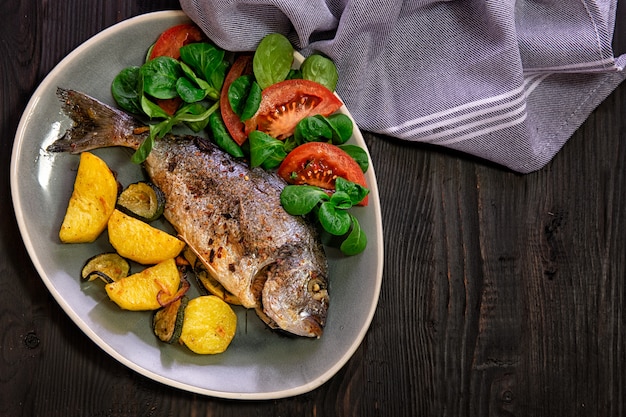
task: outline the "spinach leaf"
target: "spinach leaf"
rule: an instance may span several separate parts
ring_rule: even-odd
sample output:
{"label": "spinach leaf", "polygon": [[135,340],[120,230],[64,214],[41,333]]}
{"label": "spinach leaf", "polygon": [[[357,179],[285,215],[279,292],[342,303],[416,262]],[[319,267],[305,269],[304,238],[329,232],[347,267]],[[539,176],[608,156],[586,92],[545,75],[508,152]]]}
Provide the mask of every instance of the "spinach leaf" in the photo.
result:
{"label": "spinach leaf", "polygon": [[338,71],[333,61],[319,54],[313,54],[306,58],[302,64],[300,69],[302,73],[302,78],[317,82],[318,83],[323,85],[331,91],[335,90],[338,79]]}
{"label": "spinach leaf", "polygon": [[336,114],[329,115],[326,119],[330,126],[333,131],[333,135],[332,140],[334,145],[340,145],[348,141],[352,137],[353,129],[353,124],[352,119],[346,115],[341,113],[334,113]]}
{"label": "spinach leaf", "polygon": [[358,221],[354,216],[350,215],[352,224],[351,231],[340,246],[340,249],[345,255],[350,256],[356,255],[364,251],[367,245],[367,237],[363,230],[362,230]]}
{"label": "spinach leaf", "polygon": [[256,167],[260,166],[266,169],[273,169],[279,166],[282,161],[286,156],[283,142],[274,138],[263,132],[256,130],[250,133],[248,138],[250,149],[250,161],[251,167]]}
{"label": "spinach leaf", "polygon": [[287,212],[293,215],[305,215],[311,212],[320,201],[329,199],[327,193],[318,187],[305,185],[286,185],[280,195],[280,200],[283,207]]}
{"label": "spinach leaf", "polygon": [[146,115],[151,119],[156,118],[161,118],[168,119],[172,117],[159,106],[150,100],[144,95],[142,95],[140,100],[142,112]]}
{"label": "spinach leaf", "polygon": [[162,122],[157,124],[153,124],[149,126],[149,135],[142,143],[139,147],[134,153],[131,158],[131,162],[138,164],[143,163],[151,151],[153,147],[154,141],[158,138],[162,137],[172,128],[169,125],[169,119]]}
{"label": "spinach leaf", "polygon": [[335,181],[335,186],[336,192],[342,192],[347,195],[352,204],[355,205],[361,202],[369,193],[368,189],[360,185],[350,181],[346,180],[342,177],[338,177]]}
{"label": "spinach leaf", "polygon": [[285,80],[289,73],[293,62],[293,57],[294,49],[289,40],[282,34],[274,33],[265,36],[258,45],[253,57],[253,73],[261,89],[264,89],[275,83]]}
{"label": "spinach leaf", "polygon": [[158,99],[169,99],[177,96],[176,83],[182,72],[178,61],[170,57],[163,56],[152,59],[141,66],[140,71],[143,78],[143,88],[144,92]]}
{"label": "spinach leaf", "polygon": [[217,91],[220,92],[222,89],[225,78],[230,65],[226,60],[223,60],[215,69],[208,80],[213,88]]}
{"label": "spinach leaf", "polygon": [[351,197],[347,192],[343,191],[335,191],[330,198],[330,202],[340,209],[346,210],[350,208],[354,205],[353,201]]}
{"label": "spinach leaf", "polygon": [[141,114],[141,97],[143,93],[142,89],[143,87],[140,72],[140,67],[136,66],[132,66],[124,69],[115,77],[112,83],[111,88],[112,95],[119,106],[125,110],[135,114]]}
{"label": "spinach leaf", "polygon": [[345,255],[355,255],[363,251],[367,244],[367,239],[357,220],[348,210],[363,199],[369,190],[342,178],[337,178],[335,193],[330,196],[322,188],[309,185],[286,185],[280,195],[280,200],[283,207],[287,212],[293,215],[308,215],[313,217],[321,227],[320,231],[324,244],[339,247]]}
{"label": "spinach leaf", "polygon": [[215,103],[207,109],[203,104],[197,102],[197,103],[188,104],[179,109],[175,115],[176,122],[185,122],[194,132],[198,132],[205,128],[208,124],[210,115],[217,111],[219,107],[219,102]]}
{"label": "spinach leaf", "polygon": [[243,151],[229,134],[219,111],[214,111],[209,117],[209,124],[215,143],[222,149],[235,157],[243,157],[244,155]]}
{"label": "spinach leaf", "polygon": [[302,79],[302,73],[300,69],[290,69],[290,70],[286,78],[287,80],[296,79]]}
{"label": "spinach leaf", "polygon": [[340,209],[332,202],[323,202],[320,207],[318,213],[318,218],[320,223],[325,230],[332,235],[341,236],[349,231],[351,224],[349,213],[344,209]]}
{"label": "spinach leaf", "polygon": [[252,81],[242,111],[240,115],[241,120],[245,121],[249,119],[255,115],[260,106],[261,101],[262,97],[262,91],[260,87],[256,81]]}
{"label": "spinach leaf", "polygon": [[244,75],[237,78],[230,86],[227,93],[230,105],[234,112],[244,121],[252,117],[258,109],[261,101],[261,91],[260,86],[256,83],[251,75]]}
{"label": "spinach leaf", "polygon": [[294,133],[295,139],[301,143],[317,141],[321,141],[323,142],[331,140],[333,136],[333,131],[330,125],[323,116],[319,115],[311,116],[303,118],[296,126]]}
{"label": "spinach leaf", "polygon": [[286,153],[288,153],[295,149],[298,146],[302,144],[302,142],[296,139],[294,135],[288,137],[283,140],[283,145]]}
{"label": "spinach leaf", "polygon": [[180,61],[180,66],[185,77],[196,86],[204,91],[205,96],[209,96],[211,99],[216,100],[219,98],[219,92],[214,91],[214,90],[208,82],[197,75],[191,67],[184,63],[185,62]]}
{"label": "spinach leaf", "polygon": [[181,60],[192,68],[198,75],[211,84],[211,87],[218,91],[221,89],[221,82],[215,85],[212,78],[215,71],[222,71],[225,53],[225,51],[216,47],[209,43],[203,42],[201,43],[190,43],[180,48]]}
{"label": "spinach leaf", "polygon": [[342,145],[337,146],[343,150],[351,156],[357,163],[361,169],[364,174],[368,169],[369,167],[369,159],[367,154],[364,149],[359,146],[355,145],[347,144]]}
{"label": "spinach leaf", "polygon": [[136,164],[140,164],[145,161],[145,160],[151,151],[154,143],[155,138],[155,134],[153,132],[153,126],[156,126],[151,124],[150,128],[150,132],[149,136],[145,139],[139,147],[133,154],[130,161]]}
{"label": "spinach leaf", "polygon": [[208,97],[213,100],[219,100],[220,92],[211,86],[210,83],[205,80],[196,74],[196,73],[190,66],[186,64],[182,61],[180,61],[180,65],[183,72],[186,77],[196,85],[203,91],[204,95],[203,97]]}
{"label": "spinach leaf", "polygon": [[176,83],[176,90],[181,99],[187,103],[194,103],[203,99],[206,95],[206,91],[202,89],[195,86],[188,78],[184,77],[179,77]]}
{"label": "spinach leaf", "polygon": [[347,115],[338,113],[326,117],[322,115],[309,116],[301,120],[296,127],[294,134],[295,138],[301,143],[314,141],[327,142],[331,142],[336,145],[343,144],[351,138],[353,130],[353,122]]}

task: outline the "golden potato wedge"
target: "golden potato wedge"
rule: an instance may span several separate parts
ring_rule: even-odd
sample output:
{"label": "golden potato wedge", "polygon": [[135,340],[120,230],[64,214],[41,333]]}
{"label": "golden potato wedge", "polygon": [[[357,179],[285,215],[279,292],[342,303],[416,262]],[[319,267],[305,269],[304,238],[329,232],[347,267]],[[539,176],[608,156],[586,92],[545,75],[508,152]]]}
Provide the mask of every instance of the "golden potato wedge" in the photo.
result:
{"label": "golden potato wedge", "polygon": [[72,194],[59,233],[60,240],[65,243],[85,243],[94,241],[105,229],[110,216],[115,208],[118,190],[117,182],[113,173],[102,159],[89,152],[82,152]]}
{"label": "golden potato wedge", "polygon": [[174,259],[169,259],[147,268],[140,272],[128,276],[117,281],[105,285],[105,289],[110,299],[118,305],[121,309],[136,311],[155,310],[162,307],[158,300],[159,292],[163,291],[167,295],[171,295],[176,293],[181,281],[180,274]]}
{"label": "golden potato wedge", "polygon": [[177,238],[140,220],[127,215],[116,209],[111,215],[108,222],[108,233],[110,243],[121,256],[145,265],[152,265],[177,256],[185,246],[184,242]]}
{"label": "golden potato wedge", "polygon": [[195,353],[202,354],[216,354],[224,352],[230,344],[235,334],[237,323],[237,317],[230,305],[218,297],[210,295],[193,298],[189,301],[185,309],[182,328],[179,341]]}

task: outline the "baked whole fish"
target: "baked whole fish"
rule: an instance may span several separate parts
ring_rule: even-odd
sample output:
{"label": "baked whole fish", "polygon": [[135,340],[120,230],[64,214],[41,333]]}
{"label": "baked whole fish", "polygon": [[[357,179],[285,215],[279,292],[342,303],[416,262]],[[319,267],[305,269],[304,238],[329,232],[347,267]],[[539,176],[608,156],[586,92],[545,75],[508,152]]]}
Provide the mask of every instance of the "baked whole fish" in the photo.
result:
{"label": "baked whole fish", "polygon": [[[152,182],[164,192],[166,199],[164,214],[179,235],[195,253],[214,278],[239,299],[244,307],[253,308],[268,325],[297,335],[318,338],[322,335],[329,303],[327,279],[327,262],[323,247],[315,228],[303,218],[286,213],[280,203],[280,193],[285,184],[281,178],[260,168],[251,169],[245,162],[235,159],[205,139],[191,136],[168,135],[162,139],[156,140],[153,149],[143,164]],[[140,122],[128,114],[77,91],[57,89],[64,111],[75,123],[63,136],[48,147],[47,151],[76,153],[109,146],[119,146],[137,149],[146,136]]]}

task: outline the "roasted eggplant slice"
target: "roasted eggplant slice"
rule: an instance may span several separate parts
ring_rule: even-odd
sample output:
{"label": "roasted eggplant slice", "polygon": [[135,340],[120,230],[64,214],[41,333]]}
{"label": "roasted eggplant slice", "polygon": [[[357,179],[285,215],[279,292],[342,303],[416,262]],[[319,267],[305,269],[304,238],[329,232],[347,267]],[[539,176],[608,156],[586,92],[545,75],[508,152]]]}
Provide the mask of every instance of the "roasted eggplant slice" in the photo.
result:
{"label": "roasted eggplant slice", "polygon": [[130,269],[130,263],[124,258],[118,254],[113,252],[108,253],[102,253],[94,256],[87,260],[81,271],[81,275],[82,279],[92,281],[98,277],[106,283],[111,283],[128,276]]}
{"label": "roasted eggplant slice", "polygon": [[146,222],[151,222],[159,218],[163,212],[165,204],[165,197],[162,191],[155,185],[149,182],[138,182],[129,185],[126,189],[124,189],[118,198],[117,203],[117,208],[126,214],[137,218]]}
{"label": "roasted eggplant slice", "polygon": [[162,341],[168,343],[174,343],[178,340],[182,331],[182,327],[184,318],[184,312],[188,302],[188,298],[184,296],[156,311],[153,317],[153,330],[156,336]]}

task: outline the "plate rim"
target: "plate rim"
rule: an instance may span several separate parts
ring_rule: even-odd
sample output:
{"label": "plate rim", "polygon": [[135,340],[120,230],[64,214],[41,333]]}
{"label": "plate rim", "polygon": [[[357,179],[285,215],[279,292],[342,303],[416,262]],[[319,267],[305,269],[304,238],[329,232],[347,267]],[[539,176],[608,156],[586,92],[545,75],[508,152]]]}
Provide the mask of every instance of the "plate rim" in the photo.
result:
{"label": "plate rim", "polygon": [[[26,222],[20,199],[19,185],[17,181],[19,175],[18,170],[23,140],[30,115],[43,91],[49,89],[53,76],[78,55],[114,32],[129,26],[146,23],[154,19],[167,18],[178,18],[192,20],[181,10],[163,10],[137,15],[113,24],[92,36],[79,45],[57,63],[35,89],[23,111],[15,135],[11,153],[10,172],[10,187],[11,197],[20,235],[29,256],[39,276],[55,300],[72,321],[101,349],[123,365],[142,375],[167,386],[198,394],[219,398],[246,400],[261,400],[285,398],[307,393],[319,387],[334,376],[352,357],[363,341],[370,327],[378,305],[382,283],[384,252],[384,244],[379,195],[373,164],[370,164],[370,176],[375,180],[369,186],[371,195],[377,197],[369,200],[374,213],[376,232],[380,239],[376,253],[377,263],[375,286],[373,290],[373,303],[356,338],[335,364],[322,374],[299,386],[280,390],[260,392],[234,392],[209,389],[169,378],[137,364],[118,352],[103,339],[74,311],[70,305],[51,283],[37,254],[31,241],[26,234]],[[354,133],[365,144],[358,126]],[[365,146],[364,148],[370,160],[369,148]],[[352,118],[344,104],[344,111]]]}

